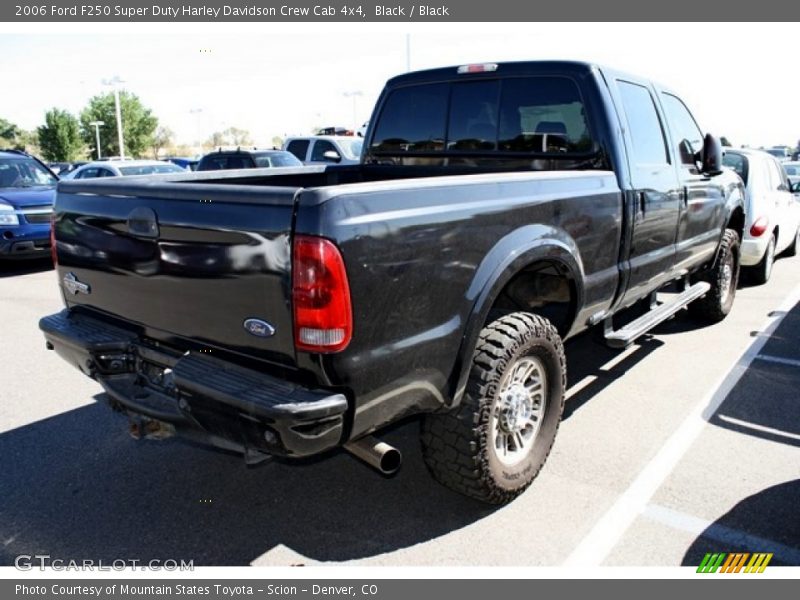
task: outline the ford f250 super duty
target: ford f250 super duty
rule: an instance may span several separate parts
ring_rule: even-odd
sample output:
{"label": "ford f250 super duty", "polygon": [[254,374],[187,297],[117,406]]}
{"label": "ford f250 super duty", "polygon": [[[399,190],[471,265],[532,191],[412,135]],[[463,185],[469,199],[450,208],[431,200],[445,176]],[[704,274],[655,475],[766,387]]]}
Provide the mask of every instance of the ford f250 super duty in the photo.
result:
{"label": "ford f250 super duty", "polygon": [[[721,321],[732,308],[739,270],[739,247],[744,221],[742,183],[733,172],[721,170],[721,147],[712,135],[704,136],[679,96],[645,79],[589,64],[566,62],[526,62],[461,66],[406,74],[389,80],[373,112],[359,165],[230,171],[59,183],[55,207],[52,245],[66,309],[40,321],[49,348],[101,384],[112,407],[130,416],[133,433],[144,437],[178,433],[241,452],[250,464],[271,456],[304,457],[343,447],[387,473],[400,466],[399,451],[371,435],[404,417],[421,414],[423,455],[433,477],[455,490],[487,502],[506,503],[524,490],[539,472],[553,444],[563,408],[567,366],[562,340],[596,325],[611,346],[622,347],[685,306],[705,321]],[[619,328],[619,311],[650,300],[649,311]],[[677,291],[668,302],[654,293],[668,285]]]}

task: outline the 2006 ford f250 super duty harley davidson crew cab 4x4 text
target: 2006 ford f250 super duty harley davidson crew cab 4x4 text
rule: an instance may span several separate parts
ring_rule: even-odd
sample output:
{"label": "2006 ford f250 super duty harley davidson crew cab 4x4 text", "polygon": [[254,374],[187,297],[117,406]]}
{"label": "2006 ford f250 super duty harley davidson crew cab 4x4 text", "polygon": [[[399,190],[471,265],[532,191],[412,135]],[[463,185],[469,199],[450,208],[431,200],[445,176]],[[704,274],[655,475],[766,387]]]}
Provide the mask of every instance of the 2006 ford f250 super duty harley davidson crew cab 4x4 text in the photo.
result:
{"label": "2006 ford f250 super duty harley davidson crew cab 4x4 text", "polygon": [[[680,97],[644,79],[580,62],[527,62],[453,67],[401,75],[388,82],[373,112],[360,165],[231,171],[59,183],[54,216],[54,252],[66,310],[40,320],[49,347],[104,387],[109,404],[128,415],[141,435],[179,433],[242,452],[249,463],[271,456],[304,457],[342,446],[386,472],[399,467],[400,452],[370,435],[407,415],[423,415],[421,436],[426,463],[437,480],[458,491],[490,503],[508,502],[530,485],[551,450],[562,412],[567,376],[562,340],[601,323],[608,343],[620,348],[685,306],[709,322],[725,318],[734,300],[739,269],[739,242],[744,222],[741,180],[722,168],[720,143],[700,130]],[[651,298],[650,312],[615,330],[614,313]],[[670,284],[679,290],[672,301],[656,303],[654,292]]]}

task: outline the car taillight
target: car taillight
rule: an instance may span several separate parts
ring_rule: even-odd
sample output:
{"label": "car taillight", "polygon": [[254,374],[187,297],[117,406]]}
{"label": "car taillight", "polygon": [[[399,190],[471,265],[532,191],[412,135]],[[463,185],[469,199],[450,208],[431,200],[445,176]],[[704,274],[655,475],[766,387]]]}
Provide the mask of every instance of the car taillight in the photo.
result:
{"label": "car taillight", "polygon": [[312,236],[296,235],[293,245],[292,280],[292,294],[294,313],[295,344],[299,350],[315,352],[335,352],[343,350],[349,344],[352,334],[352,315],[349,286],[342,256],[336,246],[328,240]]}
{"label": "car taillight", "polygon": [[750,229],[750,234],[754,237],[758,237],[762,235],[768,228],[769,222],[768,218],[764,216],[760,216],[755,220]]}
{"label": "car taillight", "polygon": [[56,244],[55,235],[55,226],[56,222],[55,217],[55,213],[52,213],[50,219],[50,236],[51,256],[54,267],[58,267],[58,260]]}

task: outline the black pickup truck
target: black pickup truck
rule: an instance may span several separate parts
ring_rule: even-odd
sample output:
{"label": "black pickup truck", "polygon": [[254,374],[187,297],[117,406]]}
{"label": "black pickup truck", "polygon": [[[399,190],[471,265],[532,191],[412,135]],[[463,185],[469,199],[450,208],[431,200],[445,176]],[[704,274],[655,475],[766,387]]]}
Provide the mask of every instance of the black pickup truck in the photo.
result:
{"label": "black pickup truck", "polygon": [[[66,309],[39,322],[50,348],[103,386],[110,406],[128,415],[135,435],[157,437],[175,432],[243,453],[248,464],[273,456],[306,457],[342,446],[387,473],[399,468],[400,453],[371,434],[405,417],[422,414],[421,438],[427,465],[435,478],[457,491],[491,503],[509,502],[532,482],[550,452],[562,414],[567,369],[562,340],[597,325],[610,345],[621,348],[686,305],[700,318],[718,322],[730,311],[737,285],[740,241],[744,222],[742,181],[722,168],[720,143],[700,130],[679,96],[645,79],[581,62],[527,62],[460,66],[406,74],[389,80],[373,112],[359,165],[230,171],[59,183],[54,216],[54,257]],[[644,315],[615,330],[614,315],[638,302],[651,305]],[[678,291],[659,304],[654,293],[668,285]]]}

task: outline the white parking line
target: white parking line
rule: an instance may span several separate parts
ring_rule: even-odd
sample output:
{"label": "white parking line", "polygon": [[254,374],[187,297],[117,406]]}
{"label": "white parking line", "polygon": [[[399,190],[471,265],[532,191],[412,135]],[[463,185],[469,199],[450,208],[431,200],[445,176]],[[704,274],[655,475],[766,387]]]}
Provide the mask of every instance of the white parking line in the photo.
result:
{"label": "white parking line", "polygon": [[681,531],[685,531],[728,546],[730,550],[747,548],[750,552],[773,552],[779,560],[791,565],[800,564],[800,549],[794,548],[766,538],[752,535],[738,529],[732,528],[658,505],[650,504],[644,509],[643,516],[651,520]]}
{"label": "white parking line", "polygon": [[761,329],[764,334],[756,336],[740,358],[712,389],[697,405],[630,485],[618,498],[567,558],[564,566],[600,566],[634,521],[645,509],[651,498],[691,446],[706,425],[708,420],[715,412],[742,376],[786,315],[800,299],[800,286],[796,286],[786,298],[777,311],[773,311]]}
{"label": "white parking line", "polygon": [[759,355],[754,358],[760,360],[780,364],[788,365],[798,367],[800,367],[800,360],[790,359],[768,355]]}
{"label": "white parking line", "polygon": [[731,417],[722,414],[718,414],[717,417],[723,421],[740,427],[778,436],[793,440],[800,440],[800,435],[794,433],[781,430],[756,424]]}

